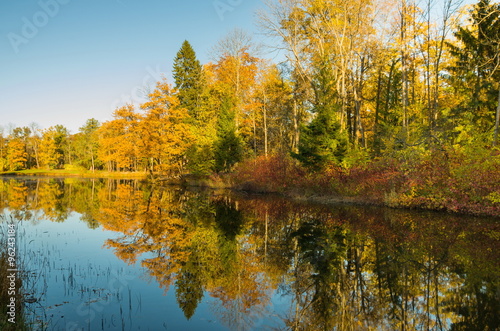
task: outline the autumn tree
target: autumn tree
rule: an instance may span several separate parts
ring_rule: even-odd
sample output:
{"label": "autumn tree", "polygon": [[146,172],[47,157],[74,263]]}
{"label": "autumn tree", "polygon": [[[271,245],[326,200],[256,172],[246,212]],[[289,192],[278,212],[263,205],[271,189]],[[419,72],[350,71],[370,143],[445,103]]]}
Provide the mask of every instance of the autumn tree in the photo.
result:
{"label": "autumn tree", "polygon": [[140,106],[145,110],[145,114],[139,126],[138,130],[140,139],[139,144],[141,157],[147,162],[147,168],[150,173],[164,173],[175,176],[183,174],[187,160],[186,154],[193,141],[193,137],[189,125],[190,117],[187,109],[180,106],[179,98],[173,94],[169,84],[163,81],[158,83],[156,88],[149,96],[149,100]]}
{"label": "autumn tree", "polygon": [[42,131],[42,135],[40,147],[40,166],[44,168],[53,169],[57,168],[59,164],[59,160],[61,159],[62,155],[58,149],[56,143],[56,137],[57,131],[52,127]]}
{"label": "autumn tree", "polygon": [[4,135],[4,129],[1,125],[0,128],[0,171],[4,171],[7,170],[8,166],[7,161],[7,143],[8,141]]}
{"label": "autumn tree", "polygon": [[275,65],[268,62],[260,61],[258,68],[256,80],[256,86],[253,90],[252,98],[253,114],[252,122],[253,132],[252,147],[256,154],[287,153],[293,148],[295,133],[296,115],[292,100],[293,86],[291,82],[286,79],[282,71]]}
{"label": "autumn tree", "polygon": [[[366,78],[371,65],[373,23],[375,12],[372,1],[335,1],[313,0],[304,1],[289,0],[277,2],[268,2],[268,12],[261,13],[260,20],[266,32],[279,40],[278,49],[284,48],[298,83],[306,82],[311,93],[307,93],[309,105],[308,109],[312,115],[315,129],[334,130],[323,134],[330,135],[330,141],[341,141],[343,136],[349,137],[353,146],[366,146],[366,123],[364,123]],[[301,151],[299,146],[299,154],[304,153],[305,144],[322,145],[322,138],[315,142],[314,134],[307,137],[307,129],[300,135],[304,141]],[[298,105],[301,100],[295,100],[294,105]],[[336,121],[339,125],[331,126]]]}
{"label": "autumn tree", "polygon": [[29,136],[31,132],[28,127],[18,127],[13,129],[12,133],[9,135],[7,147],[7,160],[10,170],[21,170],[26,169],[28,157],[27,148],[27,141]]}
{"label": "autumn tree", "polygon": [[257,105],[251,101],[252,92],[256,86],[256,79],[258,58],[252,55],[255,50],[250,36],[241,30],[234,30],[218,43],[214,49],[214,54],[217,62],[207,66],[207,72],[213,76],[210,81],[212,93],[217,96],[217,101],[214,105],[217,111],[217,121],[216,128],[217,136],[214,145],[215,171],[227,171],[236,163],[242,159],[246,148],[252,146],[254,115],[257,110]]}
{"label": "autumn tree", "polygon": [[[213,66],[219,90],[232,99],[232,103],[234,108],[236,125],[238,129],[242,128],[245,124],[251,122],[246,120],[252,116],[245,107],[249,100],[252,90],[255,86],[258,59],[255,55],[256,47],[253,42],[251,36],[242,30],[237,29],[232,31],[214,47],[214,51],[217,62]],[[247,131],[251,132],[251,129]]]}
{"label": "autumn tree", "polygon": [[141,163],[139,152],[139,143],[140,139],[139,124],[142,119],[142,115],[135,111],[132,105],[126,105],[115,110],[113,114],[114,119],[105,123],[98,129],[96,133],[98,137],[98,158],[107,165],[106,166],[109,171],[120,170],[128,171],[133,170],[137,171]]}

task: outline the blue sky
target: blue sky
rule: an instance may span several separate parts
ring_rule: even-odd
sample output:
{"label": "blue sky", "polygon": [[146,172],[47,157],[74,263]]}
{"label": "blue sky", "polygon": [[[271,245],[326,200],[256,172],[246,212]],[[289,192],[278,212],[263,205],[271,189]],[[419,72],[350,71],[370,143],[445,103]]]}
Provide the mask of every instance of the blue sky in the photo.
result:
{"label": "blue sky", "polygon": [[[253,0],[0,0],[0,132],[8,133],[9,127],[26,126],[35,121],[43,129],[60,123],[74,133],[90,118],[95,118],[102,122],[112,119],[112,113],[115,108],[131,101],[137,103],[144,101],[145,91],[164,75],[171,82],[171,71],[173,60],[183,41],[188,40],[194,48],[201,62],[206,63],[210,60],[209,51],[216,43],[234,29],[239,28],[253,35],[258,44],[263,38],[255,24],[255,12],[263,6],[262,1]],[[465,0],[464,3],[474,3],[476,0]],[[271,57],[271,54],[259,54],[263,57]]]}
{"label": "blue sky", "polygon": [[95,118],[102,122],[110,119],[114,108],[128,101],[139,101],[144,92],[143,86],[152,86],[164,75],[169,78],[174,57],[184,40],[189,40],[202,64],[209,61],[209,50],[231,30],[238,27],[254,35],[257,42],[261,37],[255,24],[255,12],[263,3],[255,0],[25,0],[8,1],[3,0],[0,4],[0,125],[7,131],[9,126],[27,126],[34,121],[43,129],[60,123],[74,133],[90,118]]}

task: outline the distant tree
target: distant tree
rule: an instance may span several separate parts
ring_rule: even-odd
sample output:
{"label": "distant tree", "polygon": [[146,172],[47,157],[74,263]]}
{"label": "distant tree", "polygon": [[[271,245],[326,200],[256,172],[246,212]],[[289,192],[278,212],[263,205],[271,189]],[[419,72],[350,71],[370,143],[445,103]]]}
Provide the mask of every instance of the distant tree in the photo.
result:
{"label": "distant tree", "polygon": [[63,168],[66,161],[66,155],[68,158],[68,164],[69,162],[70,148],[69,135],[68,131],[63,125],[57,125],[41,131],[42,135],[39,148],[39,158],[40,166],[43,167],[53,169],[59,169]]}
{"label": "distant tree", "polygon": [[49,129],[42,130],[42,135],[40,145],[39,156],[40,162],[40,166],[44,168],[57,169],[63,156],[61,153],[61,149],[57,146],[56,142],[57,132],[54,127],[47,128]]}
{"label": "distant tree", "polygon": [[8,141],[4,135],[4,129],[1,125],[0,128],[0,171],[4,171],[7,170],[8,166],[6,154],[7,152],[7,143]]}
{"label": "distant tree", "polygon": [[10,170],[21,170],[26,169],[27,165],[28,158],[27,147],[27,142],[30,135],[32,131],[27,127],[18,127],[13,129],[11,134],[9,135],[9,139],[7,147],[7,160]]}
{"label": "distant tree", "polygon": [[282,73],[277,66],[268,62],[260,61],[257,76],[257,82],[256,86],[253,90],[252,101],[248,108],[253,112],[248,115],[252,115],[247,121],[253,124],[252,141],[250,143],[255,154],[262,154],[266,155],[280,152],[286,153],[292,148],[295,133],[294,128],[295,120],[293,103],[291,99],[292,95],[292,84],[283,77]]}
{"label": "distant tree", "polygon": [[214,72],[216,76],[218,88],[222,93],[223,96],[221,100],[227,96],[231,98],[232,105],[235,111],[235,120],[238,130],[244,125],[245,119],[248,115],[248,111],[244,108],[250,103],[251,92],[255,87],[259,59],[254,56],[256,48],[250,35],[241,30],[236,29],[231,32],[214,47],[214,54],[217,58],[214,67]]}
{"label": "distant tree", "polygon": [[71,163],[71,149],[69,137],[70,135],[68,129],[62,125],[55,125],[54,128],[56,133],[54,138],[55,140],[58,155],[59,155],[58,163],[57,168],[63,168],[65,163]]}
{"label": "distant tree", "polygon": [[93,171],[95,170],[97,161],[98,143],[98,139],[97,130],[99,129],[100,125],[99,121],[93,118],[86,120],[85,125],[79,128],[79,132],[75,140],[75,148],[78,154],[78,163],[89,169]]}
{"label": "distant tree", "polygon": [[28,138],[27,142],[28,162],[27,167],[32,168],[36,166],[38,168],[40,167],[39,160],[39,149],[41,138],[39,134],[40,130],[39,125],[33,121],[30,125],[31,134]]}

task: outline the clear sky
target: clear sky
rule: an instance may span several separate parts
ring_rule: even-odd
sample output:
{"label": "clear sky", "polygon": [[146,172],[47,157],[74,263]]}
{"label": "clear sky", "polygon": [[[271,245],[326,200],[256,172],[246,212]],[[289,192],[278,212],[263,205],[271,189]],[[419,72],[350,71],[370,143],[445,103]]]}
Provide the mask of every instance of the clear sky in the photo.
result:
{"label": "clear sky", "polygon": [[[263,39],[255,23],[255,12],[264,5],[261,0],[0,0],[0,126],[7,134],[9,127],[28,126],[34,121],[43,129],[60,123],[74,133],[90,118],[95,118],[102,122],[109,120],[114,109],[128,102],[140,103],[144,101],[145,91],[164,76],[172,83],[171,72],[173,60],[183,41],[189,40],[202,64],[209,61],[209,50],[232,29],[239,28],[253,35],[257,43]],[[476,0],[467,0],[463,3],[474,3]],[[259,54],[267,58],[272,55]]]}
{"label": "clear sky", "polygon": [[255,12],[263,3],[256,0],[18,0],[2,0],[0,4],[0,124],[7,133],[9,126],[27,126],[34,121],[43,129],[60,123],[74,133],[90,118],[95,118],[102,122],[110,119],[114,109],[128,101],[140,101],[145,86],[152,86],[164,75],[170,80],[173,60],[183,41],[188,40],[195,50],[200,61],[204,63],[209,61],[209,50],[233,28],[240,28],[254,35],[257,42],[261,37],[255,24]]}

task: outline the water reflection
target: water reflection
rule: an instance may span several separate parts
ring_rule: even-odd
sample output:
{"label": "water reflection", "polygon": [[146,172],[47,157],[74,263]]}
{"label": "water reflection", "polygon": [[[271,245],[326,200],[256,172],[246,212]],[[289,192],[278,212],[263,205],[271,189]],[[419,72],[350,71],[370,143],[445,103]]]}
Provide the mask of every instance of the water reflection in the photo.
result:
{"label": "water reflection", "polygon": [[163,187],[127,180],[87,180],[69,179],[25,180],[12,179],[0,181],[0,208],[9,210],[19,220],[48,219],[54,222],[63,222],[71,212],[77,212],[90,228],[102,228],[121,233],[120,237],[107,240],[105,247],[129,265],[139,261],[150,278],[156,281],[164,292],[174,296],[186,319],[193,318],[201,301],[210,299],[214,316],[231,330],[245,330],[272,327],[296,330],[360,330],[364,329],[437,330],[494,330],[500,328],[500,225],[498,221],[438,214],[346,206],[329,207],[294,203],[283,199],[187,190],[176,187]]}

